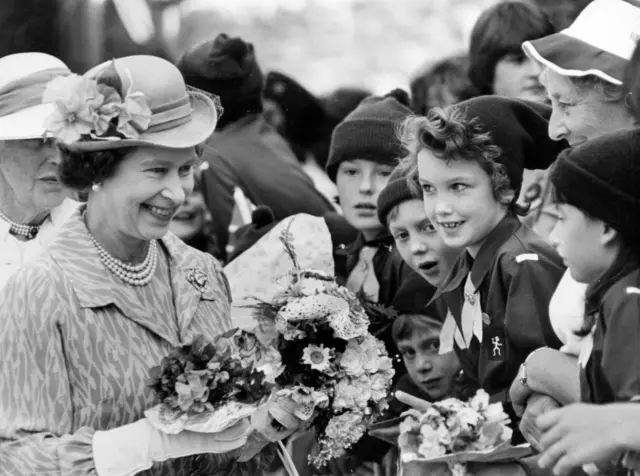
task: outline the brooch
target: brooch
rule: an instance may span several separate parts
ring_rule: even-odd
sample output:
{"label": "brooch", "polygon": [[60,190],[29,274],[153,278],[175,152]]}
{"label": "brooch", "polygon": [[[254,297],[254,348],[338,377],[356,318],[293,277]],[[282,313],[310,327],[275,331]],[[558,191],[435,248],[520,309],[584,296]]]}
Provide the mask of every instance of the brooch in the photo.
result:
{"label": "brooch", "polygon": [[208,277],[205,273],[198,269],[194,268],[187,269],[187,278],[186,276],[187,281],[195,287],[198,291],[202,293],[206,287],[208,283]]}

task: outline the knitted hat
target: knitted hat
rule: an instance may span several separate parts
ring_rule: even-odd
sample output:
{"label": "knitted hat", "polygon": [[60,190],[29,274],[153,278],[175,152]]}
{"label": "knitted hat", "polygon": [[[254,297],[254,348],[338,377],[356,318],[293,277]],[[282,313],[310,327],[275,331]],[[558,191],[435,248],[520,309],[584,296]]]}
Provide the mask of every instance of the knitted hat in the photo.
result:
{"label": "knitted hat", "polygon": [[501,148],[502,153],[494,160],[505,167],[511,186],[518,196],[522,183],[524,169],[545,169],[553,163],[560,152],[569,145],[564,141],[555,141],[549,138],[548,131],[548,125],[552,110],[549,106],[532,101],[495,96],[481,96],[460,103],[452,107],[458,108],[463,111],[467,119],[477,118],[484,131],[490,133],[492,143]]}
{"label": "knitted hat", "polygon": [[638,162],[638,152],[640,148],[640,129],[631,129],[605,135],[563,152],[558,158],[551,171],[550,180],[556,191],[571,205],[608,224],[629,241],[636,242],[640,239],[640,188],[640,162]]}
{"label": "knitted hat", "polygon": [[324,134],[329,135],[327,131],[329,119],[327,114],[319,99],[290,77],[278,72],[271,72],[267,74],[264,88],[263,97],[277,103],[282,110],[285,118],[284,136],[290,141],[305,148],[310,148],[313,143],[321,139]]}
{"label": "knitted hat", "polygon": [[218,124],[219,128],[236,121],[248,114],[262,111],[262,102],[263,76],[256,60],[253,45],[244,41],[240,38],[231,38],[224,34],[220,34],[214,39],[198,44],[180,58],[177,65],[184,77],[187,84],[219,96],[225,112]]}
{"label": "knitted hat", "polygon": [[415,193],[410,189],[405,171],[398,165],[393,171],[389,178],[387,184],[380,193],[377,204],[377,211],[380,222],[386,225],[387,216],[394,207],[406,201],[417,199],[421,200],[421,197]]}
{"label": "knitted hat", "polygon": [[399,88],[382,97],[371,96],[362,101],[357,108],[348,115],[333,131],[329,157],[326,167],[327,175],[335,182],[339,164],[348,160],[362,159],[388,165],[395,165],[398,158],[403,155],[403,149],[396,134],[396,130],[400,122],[413,113],[408,106],[409,102],[408,94]]}

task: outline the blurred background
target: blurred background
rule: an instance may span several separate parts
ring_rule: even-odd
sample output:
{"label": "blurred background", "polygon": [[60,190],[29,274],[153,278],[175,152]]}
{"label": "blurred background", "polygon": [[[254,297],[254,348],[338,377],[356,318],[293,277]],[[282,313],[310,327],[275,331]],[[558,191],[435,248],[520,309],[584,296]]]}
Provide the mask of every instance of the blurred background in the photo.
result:
{"label": "blurred background", "polygon": [[[113,57],[141,53],[157,54],[173,61],[193,44],[223,32],[253,42],[263,71],[276,70],[284,72],[297,80],[315,94],[323,94],[345,84],[367,88],[375,92],[384,92],[393,87],[406,87],[413,72],[444,57],[468,49],[468,35],[479,13],[497,0],[1,0],[0,5],[0,56],[23,51],[42,51],[58,56],[76,72],[81,73],[97,63]],[[530,0],[548,11],[557,27],[562,28],[589,0]]]}

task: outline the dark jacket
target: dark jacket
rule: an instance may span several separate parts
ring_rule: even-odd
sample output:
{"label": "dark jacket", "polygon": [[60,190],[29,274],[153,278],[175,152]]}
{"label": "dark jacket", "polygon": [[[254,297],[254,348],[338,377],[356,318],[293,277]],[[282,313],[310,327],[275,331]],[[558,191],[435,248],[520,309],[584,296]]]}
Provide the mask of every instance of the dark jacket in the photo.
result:
{"label": "dark jacket", "polygon": [[208,141],[203,155],[210,167],[202,173],[203,191],[206,203],[213,216],[214,235],[222,253],[226,255],[226,248],[229,238],[229,226],[232,222],[235,204],[234,199],[234,191],[237,186],[255,206],[266,205],[272,210],[277,221],[298,213],[305,213],[315,216],[321,216],[330,211],[334,210],[332,205],[315,187],[312,181],[304,171],[285,140],[266,122],[261,114],[251,114],[242,119],[230,124],[221,131],[213,134]]}
{"label": "dark jacket", "polygon": [[640,353],[637,346],[640,341],[640,270],[635,270],[615,283],[604,295],[593,333],[593,348],[586,364],[581,365],[581,380],[582,400],[586,402],[602,404],[629,400],[640,395]]}
{"label": "dark jacket", "polygon": [[[466,251],[459,257],[450,274],[442,285],[437,294],[443,296],[458,327],[461,327],[461,316],[464,299],[464,284],[469,271],[474,287],[479,291],[482,311],[489,317],[483,320],[483,342],[479,342],[475,335],[467,349],[460,349],[456,343],[454,348],[458,354],[463,370],[491,395],[497,396],[509,388],[522,363],[531,351],[543,346],[548,346],[558,349],[562,344],[552,329],[548,314],[549,302],[565,269],[560,257],[542,238],[521,223],[515,216],[507,215],[488,236],[474,260]],[[493,343],[500,343],[501,352],[495,354]]]}

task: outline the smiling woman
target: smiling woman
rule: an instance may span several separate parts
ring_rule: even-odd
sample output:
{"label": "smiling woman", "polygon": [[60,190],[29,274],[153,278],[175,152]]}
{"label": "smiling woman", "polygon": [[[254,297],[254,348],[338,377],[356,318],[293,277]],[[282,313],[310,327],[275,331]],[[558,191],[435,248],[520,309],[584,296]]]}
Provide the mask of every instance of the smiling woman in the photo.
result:
{"label": "smiling woman", "polygon": [[[171,220],[192,190],[198,145],[207,139],[216,126],[217,112],[213,99],[203,93],[187,89],[180,73],[172,64],[155,56],[132,56],[101,65],[81,77],[74,75],[50,82],[43,97],[55,98],[56,107],[46,124],[58,142],[61,155],[61,182],[87,194],[87,203],[71,216],[44,254],[17,272],[0,293],[0,362],[12,362],[0,367],[0,466],[14,474],[98,474],[102,476],[122,476],[149,469],[145,474],[224,474],[236,458],[244,457],[241,447],[251,431],[267,431],[243,421],[232,444],[223,445],[211,435],[187,432],[172,436],[159,432],[144,417],[144,411],[154,405],[154,395],[146,383],[151,368],[177,347],[190,344],[200,335],[209,341],[230,328],[230,293],[228,283],[216,259],[189,247],[168,231]],[[254,452],[267,444],[258,436]]]}

